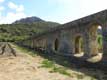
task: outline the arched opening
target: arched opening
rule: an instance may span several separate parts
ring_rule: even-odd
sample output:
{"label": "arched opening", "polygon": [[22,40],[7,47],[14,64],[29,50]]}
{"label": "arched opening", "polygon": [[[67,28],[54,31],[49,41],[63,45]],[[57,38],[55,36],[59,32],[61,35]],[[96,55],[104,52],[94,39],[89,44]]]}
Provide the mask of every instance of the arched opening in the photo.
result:
{"label": "arched opening", "polygon": [[58,51],[59,44],[59,40],[57,39],[55,39],[54,44],[54,50],[57,51]]}
{"label": "arched opening", "polygon": [[102,28],[103,27],[99,26],[97,28],[97,39],[98,47],[98,51],[99,53],[103,53],[103,44],[102,46],[103,42],[102,33]]}
{"label": "arched opening", "polygon": [[83,53],[84,49],[83,51],[83,40],[82,36],[77,36],[75,39],[75,52],[76,54],[80,54]]}

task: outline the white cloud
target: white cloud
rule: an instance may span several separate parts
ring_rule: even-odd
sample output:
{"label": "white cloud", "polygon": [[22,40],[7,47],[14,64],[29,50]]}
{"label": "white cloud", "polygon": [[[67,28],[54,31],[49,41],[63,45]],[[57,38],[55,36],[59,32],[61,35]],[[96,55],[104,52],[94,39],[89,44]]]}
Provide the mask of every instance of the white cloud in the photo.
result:
{"label": "white cloud", "polygon": [[[50,20],[58,22],[63,23],[71,21],[75,19],[77,19],[81,17],[86,16],[90,14],[98,12],[102,10],[107,9],[107,0],[48,0],[49,4],[52,4],[52,6],[55,5],[56,11],[53,11],[52,13],[45,16],[41,16],[47,20]],[[5,21],[9,23],[15,21],[13,20],[21,18],[21,16],[24,17],[27,15],[24,13],[24,7],[23,5],[19,5],[12,2],[9,2],[8,5],[9,8],[15,11],[14,13],[12,12],[8,12],[6,16],[2,18],[4,19],[3,20],[1,19],[0,18],[0,23],[1,21],[5,23]],[[1,12],[3,9],[4,8],[0,8]],[[2,2],[5,0],[0,0],[0,2]]]}
{"label": "white cloud", "polygon": [[4,0],[0,0],[0,3],[4,2]]}
{"label": "white cloud", "polygon": [[24,11],[24,6],[23,5],[19,5],[19,6],[16,10],[17,12],[21,12]]}
{"label": "white cloud", "polygon": [[107,0],[88,0],[90,1],[85,0],[81,0],[81,4],[80,2],[81,6],[82,12],[84,12],[84,14],[88,14],[97,12],[102,10],[107,9]]}
{"label": "white cloud", "polygon": [[5,8],[2,6],[0,6],[0,11],[3,11]]}
{"label": "white cloud", "polygon": [[26,16],[26,14],[22,13],[18,13],[8,12],[6,16],[5,17],[1,17],[0,22],[0,24],[8,24],[13,22],[21,18],[25,18]]}
{"label": "white cloud", "polygon": [[[22,18],[23,18],[27,17],[25,13],[24,12],[24,6],[22,5],[18,5],[12,2],[9,2],[8,5],[9,8],[13,10],[13,12],[11,11],[12,12],[8,11],[6,15],[6,16],[1,15],[3,14],[2,10],[4,10],[4,7],[0,7],[0,12],[1,10],[0,15],[0,24],[9,24],[13,22]],[[15,11],[15,12],[14,13],[14,11]]]}
{"label": "white cloud", "polygon": [[[52,16],[47,16],[46,18],[51,20],[54,21],[61,23],[63,23],[71,21],[78,18],[78,16],[82,15],[81,14],[80,7],[81,9],[80,0],[48,0],[49,2],[49,4],[55,4],[56,6],[56,3],[59,9],[58,8],[57,12],[53,13]],[[79,15],[76,15],[77,14]]]}
{"label": "white cloud", "polygon": [[65,4],[70,4],[70,2],[74,1],[72,0],[48,0],[48,2],[52,3]]}
{"label": "white cloud", "polygon": [[9,8],[13,9],[17,9],[18,6],[12,2],[9,2],[8,5]]}
{"label": "white cloud", "polygon": [[15,11],[20,12],[24,11],[24,6],[22,5],[18,5],[12,2],[9,2],[8,5],[9,8],[12,9],[17,10]]}

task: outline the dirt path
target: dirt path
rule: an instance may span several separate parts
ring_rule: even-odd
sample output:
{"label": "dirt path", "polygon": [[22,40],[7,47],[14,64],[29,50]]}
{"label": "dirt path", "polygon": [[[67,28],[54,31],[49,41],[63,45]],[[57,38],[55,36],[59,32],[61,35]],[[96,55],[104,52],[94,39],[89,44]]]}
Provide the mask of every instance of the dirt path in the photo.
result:
{"label": "dirt path", "polygon": [[23,53],[19,50],[16,50],[17,54],[17,57],[12,56],[11,54],[11,56],[7,55],[9,56],[4,55],[0,56],[0,80],[73,80],[69,77],[65,76],[58,73],[49,73],[49,71],[47,69],[43,68],[39,68],[40,64],[43,59],[44,58],[39,57],[41,56],[36,56],[35,58],[25,53]]}
{"label": "dirt path", "polygon": [[0,80],[95,80],[97,79],[92,79],[92,78],[86,75],[84,79],[78,79],[78,77],[81,78],[81,75],[79,74],[85,75],[82,73],[78,72],[71,70],[70,69],[71,75],[73,72],[73,76],[71,77],[64,75],[63,75],[59,73],[51,73],[50,74],[49,69],[44,68],[40,68],[41,64],[41,62],[45,59],[39,56],[37,56],[33,57],[20,50],[16,49],[15,45],[14,48],[15,49],[17,53],[17,57],[15,57],[11,55],[12,56],[1,55],[0,58]]}

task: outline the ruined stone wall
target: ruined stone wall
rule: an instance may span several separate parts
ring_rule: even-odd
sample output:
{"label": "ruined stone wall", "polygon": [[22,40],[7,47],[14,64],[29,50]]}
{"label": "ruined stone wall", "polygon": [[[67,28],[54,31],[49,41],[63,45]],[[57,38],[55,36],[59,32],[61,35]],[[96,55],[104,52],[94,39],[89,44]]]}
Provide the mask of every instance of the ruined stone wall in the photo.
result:
{"label": "ruined stone wall", "polygon": [[[102,33],[103,37],[103,50],[104,56],[107,52],[107,34],[106,36],[107,32],[107,12],[106,10],[101,12],[100,12],[93,15],[88,16],[71,22],[58,27],[58,28],[53,29],[52,31],[46,32],[46,34],[43,34],[39,36],[37,36],[23,42],[23,45],[26,45],[31,47],[34,48],[38,47],[39,48],[45,49],[50,52],[53,51],[59,54],[66,55],[74,55],[75,53],[75,45],[76,37],[79,36],[83,39],[83,45],[84,57],[89,57],[93,55],[96,55],[98,52],[96,36],[97,35],[96,32],[96,24],[99,25],[103,26],[102,27],[103,35]],[[56,52],[55,48],[55,42],[57,38],[58,44],[57,46],[58,48]]]}

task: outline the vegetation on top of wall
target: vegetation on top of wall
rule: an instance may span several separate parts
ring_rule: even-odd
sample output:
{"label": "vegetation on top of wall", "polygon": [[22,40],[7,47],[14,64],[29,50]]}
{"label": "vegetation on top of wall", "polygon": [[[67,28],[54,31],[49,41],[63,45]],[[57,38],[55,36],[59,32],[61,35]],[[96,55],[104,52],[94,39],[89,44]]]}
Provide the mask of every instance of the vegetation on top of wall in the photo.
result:
{"label": "vegetation on top of wall", "polygon": [[100,34],[97,36],[98,46],[99,51],[102,51],[103,39],[101,34]]}
{"label": "vegetation on top of wall", "polygon": [[42,21],[38,22],[35,22],[31,24],[25,23],[27,24],[22,23],[18,24],[6,24],[0,25],[0,41],[7,41],[11,42],[23,40],[27,38],[33,36],[31,35],[35,35],[43,32],[50,29],[51,28],[59,25],[60,24],[53,22],[49,22]]}

